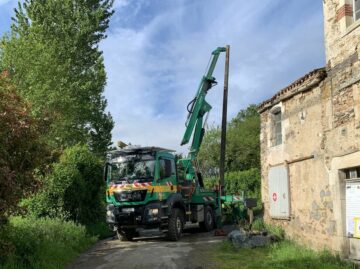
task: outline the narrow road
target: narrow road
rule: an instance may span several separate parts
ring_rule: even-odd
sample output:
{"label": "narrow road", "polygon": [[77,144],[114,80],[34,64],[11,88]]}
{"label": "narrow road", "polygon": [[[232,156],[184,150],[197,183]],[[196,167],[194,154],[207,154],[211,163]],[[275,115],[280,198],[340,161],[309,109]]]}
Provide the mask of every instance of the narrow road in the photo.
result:
{"label": "narrow road", "polygon": [[196,229],[189,232],[185,233],[180,241],[176,242],[172,242],[168,241],[164,238],[156,238],[136,239],[132,242],[121,242],[115,238],[104,240],[99,242],[87,252],[79,256],[67,269],[112,269],[116,268],[131,269],[187,269],[211,269],[222,268],[218,265],[215,265],[212,261],[208,251],[218,243],[225,239],[222,237],[216,237],[212,233],[201,233]]}

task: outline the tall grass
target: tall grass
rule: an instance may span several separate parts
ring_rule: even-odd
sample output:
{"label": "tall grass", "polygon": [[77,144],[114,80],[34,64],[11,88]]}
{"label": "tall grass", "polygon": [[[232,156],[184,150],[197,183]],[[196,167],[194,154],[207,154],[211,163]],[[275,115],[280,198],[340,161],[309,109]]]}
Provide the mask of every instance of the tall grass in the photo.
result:
{"label": "tall grass", "polygon": [[275,236],[280,240],[286,239],[285,238],[285,233],[283,229],[279,226],[273,225],[268,224],[263,221],[263,219],[257,219],[253,221],[252,228],[253,230],[262,231],[266,231],[271,234]]}
{"label": "tall grass", "polygon": [[59,219],[39,218],[41,219],[17,217],[11,217],[8,225],[1,231],[0,236],[9,242],[13,250],[8,256],[5,261],[1,261],[0,266],[1,269],[22,269],[29,268],[38,269],[42,268],[55,269],[62,268],[70,261],[96,241],[96,237],[88,235],[85,227],[71,222],[67,222]]}
{"label": "tall grass", "polygon": [[271,246],[251,249],[245,248],[239,249],[235,249],[230,242],[226,241],[212,249],[209,256],[212,257],[215,268],[230,269],[308,269],[353,269],[353,264],[342,261],[338,256],[333,255],[329,252],[325,251],[317,252],[301,246],[289,241],[282,241]]}
{"label": "tall grass", "polygon": [[353,268],[352,265],[341,260],[340,257],[332,254],[328,251],[324,250],[319,252],[314,251],[310,249],[299,245],[293,242],[287,241],[275,244],[270,247],[268,263],[267,263],[269,268],[280,268],[278,269],[287,268],[292,268],[325,269],[340,269]]}

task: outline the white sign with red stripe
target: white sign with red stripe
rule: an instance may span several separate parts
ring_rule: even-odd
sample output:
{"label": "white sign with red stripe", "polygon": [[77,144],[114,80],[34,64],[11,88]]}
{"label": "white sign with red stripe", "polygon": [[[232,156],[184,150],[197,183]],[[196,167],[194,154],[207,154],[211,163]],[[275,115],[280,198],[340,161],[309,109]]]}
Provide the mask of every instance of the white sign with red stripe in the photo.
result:
{"label": "white sign with red stripe", "polygon": [[214,197],[209,196],[205,196],[204,195],[203,200],[207,202],[212,201],[216,200],[215,199]]}
{"label": "white sign with red stripe", "polygon": [[136,188],[140,188],[152,186],[152,183],[150,182],[146,182],[142,183],[138,182],[135,182],[131,184],[123,184],[125,183],[120,184],[116,184],[112,186],[113,188],[117,189],[132,188],[132,187]]}

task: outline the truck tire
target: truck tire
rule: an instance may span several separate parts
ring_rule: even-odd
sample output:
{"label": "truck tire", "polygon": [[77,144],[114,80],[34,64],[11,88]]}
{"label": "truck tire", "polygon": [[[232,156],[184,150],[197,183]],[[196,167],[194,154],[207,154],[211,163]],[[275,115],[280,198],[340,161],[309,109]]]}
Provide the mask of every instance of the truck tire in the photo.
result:
{"label": "truck tire", "polygon": [[117,230],[116,233],[119,240],[123,242],[128,241],[132,241],[135,235],[135,231],[131,230],[127,230],[125,231],[121,230]]}
{"label": "truck tire", "polygon": [[208,232],[212,231],[213,230],[215,226],[215,222],[214,213],[211,207],[210,206],[206,206],[204,210],[204,222],[200,222],[200,226],[201,230]]}
{"label": "truck tire", "polygon": [[170,217],[169,215],[168,230],[168,239],[172,241],[177,241],[180,239],[184,225],[184,215],[182,210],[178,208],[173,208]]}

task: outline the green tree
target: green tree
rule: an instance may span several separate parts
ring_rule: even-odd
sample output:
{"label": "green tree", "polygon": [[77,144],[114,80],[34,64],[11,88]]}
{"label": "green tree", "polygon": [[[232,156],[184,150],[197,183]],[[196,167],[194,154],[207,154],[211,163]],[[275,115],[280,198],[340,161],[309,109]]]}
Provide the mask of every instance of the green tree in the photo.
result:
{"label": "green tree", "polygon": [[[239,191],[245,191],[247,196],[257,198],[260,205],[260,187],[261,183],[260,170],[260,142],[259,138],[260,130],[260,118],[255,105],[250,105],[249,107],[239,112],[231,121],[227,126],[226,157],[225,167],[226,169],[225,178],[226,192],[234,194],[239,193]],[[199,155],[199,160],[202,170],[205,175],[205,186],[211,187],[218,183],[219,177],[218,178],[220,155],[221,129],[217,126],[213,126],[206,132]]]}
{"label": "green tree", "polygon": [[[260,142],[259,138],[260,130],[260,118],[255,105],[250,105],[248,108],[239,112],[236,117],[231,120],[227,127],[226,156],[226,171],[230,172],[235,171],[242,171],[254,168],[260,168]],[[213,126],[206,132],[199,155],[199,160],[205,171],[218,170],[220,157],[221,129],[217,126]]]}
{"label": "green tree", "polygon": [[97,46],[104,37],[109,24],[109,19],[113,13],[112,8],[113,0],[26,0],[16,8],[11,32],[2,39],[0,53],[2,68],[8,70],[12,76],[17,87],[22,96],[33,104],[33,113],[38,117],[47,114],[51,123],[50,129],[46,134],[48,144],[54,149],[62,149],[80,142],[88,144],[95,153],[104,154],[111,142],[111,131],[113,127],[113,121],[110,114],[105,113],[106,101],[103,96],[106,79],[102,53]]}
{"label": "green tree", "polygon": [[50,217],[54,218],[59,217],[84,224],[93,223],[105,217],[102,215],[104,205],[102,201],[105,190],[105,185],[102,177],[103,165],[101,159],[88,150],[88,146],[78,144],[65,150],[61,156],[59,162],[53,164],[51,173],[47,174],[43,181],[43,189],[39,191],[36,195],[24,201],[23,204],[28,207],[29,214],[39,217]]}
{"label": "green tree", "polygon": [[233,118],[229,125],[229,129],[227,135],[227,167],[228,171],[242,171],[254,168],[260,168],[260,118],[255,105],[250,105],[247,109],[241,110],[235,118]]}

